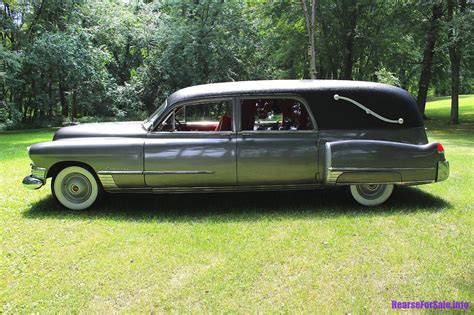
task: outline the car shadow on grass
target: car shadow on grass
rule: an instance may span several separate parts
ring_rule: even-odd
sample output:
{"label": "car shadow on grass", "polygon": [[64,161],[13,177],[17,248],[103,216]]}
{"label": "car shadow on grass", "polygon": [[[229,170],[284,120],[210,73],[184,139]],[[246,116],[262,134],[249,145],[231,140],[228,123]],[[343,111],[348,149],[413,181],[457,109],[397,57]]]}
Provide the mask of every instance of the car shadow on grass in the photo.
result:
{"label": "car shadow on grass", "polygon": [[352,198],[347,189],[325,189],[309,191],[262,192],[240,193],[177,194],[160,195],[144,194],[107,194],[91,208],[85,211],[74,211],[65,209],[61,206],[50,196],[36,203],[29,209],[23,213],[24,217],[31,219],[45,219],[49,218],[70,219],[99,219],[133,221],[147,220],[172,221],[240,221],[264,219],[275,219],[315,217],[328,218],[343,216],[386,216],[419,212],[436,212],[451,208],[451,204],[443,199],[413,187],[397,187],[392,196],[385,204],[377,207],[364,207],[357,204]]}

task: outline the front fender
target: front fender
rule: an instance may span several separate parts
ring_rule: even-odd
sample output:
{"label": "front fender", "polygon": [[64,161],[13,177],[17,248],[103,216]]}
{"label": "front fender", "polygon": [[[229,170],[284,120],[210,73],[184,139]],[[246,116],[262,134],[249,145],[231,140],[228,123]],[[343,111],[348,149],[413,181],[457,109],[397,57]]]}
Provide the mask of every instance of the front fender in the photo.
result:
{"label": "front fender", "polygon": [[144,139],[130,138],[74,138],[40,143],[32,145],[29,150],[29,154],[31,159],[36,166],[48,169],[48,170],[58,163],[63,163],[68,162],[72,163],[77,162],[87,164],[98,174],[101,172],[112,171],[135,173],[125,177],[118,175],[113,178],[118,186],[143,186],[143,160]]}

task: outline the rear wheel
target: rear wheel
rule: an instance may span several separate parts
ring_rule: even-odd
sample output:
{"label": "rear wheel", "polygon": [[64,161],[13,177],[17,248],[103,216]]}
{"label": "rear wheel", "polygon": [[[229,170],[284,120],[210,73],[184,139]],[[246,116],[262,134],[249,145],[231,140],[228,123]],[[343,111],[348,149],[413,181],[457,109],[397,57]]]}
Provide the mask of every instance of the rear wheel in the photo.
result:
{"label": "rear wheel", "polygon": [[55,176],[52,182],[52,191],[57,200],[64,206],[73,210],[84,210],[91,206],[96,200],[99,194],[101,188],[93,174],[88,170],[82,167],[76,166],[71,166],[63,169]]}
{"label": "rear wheel", "polygon": [[358,185],[351,185],[350,190],[353,197],[356,201],[362,205],[367,206],[376,206],[381,204],[385,202],[391,195],[393,191],[393,184],[360,184]]}

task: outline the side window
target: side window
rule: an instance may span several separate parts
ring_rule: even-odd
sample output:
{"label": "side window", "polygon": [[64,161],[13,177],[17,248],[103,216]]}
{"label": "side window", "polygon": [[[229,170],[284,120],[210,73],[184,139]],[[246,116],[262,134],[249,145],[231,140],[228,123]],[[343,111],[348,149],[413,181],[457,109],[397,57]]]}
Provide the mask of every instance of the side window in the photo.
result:
{"label": "side window", "polygon": [[185,105],[176,108],[170,115],[161,125],[157,130],[164,131],[174,131],[178,132],[183,131],[203,131],[208,132],[229,131],[233,131],[232,106],[232,101],[227,101],[207,102]]}
{"label": "side window", "polygon": [[273,130],[277,131],[300,130],[310,130],[314,129],[311,119],[304,105],[298,100],[288,98],[280,99],[275,99],[244,99],[241,104],[242,112],[242,130],[260,131],[269,131]]}

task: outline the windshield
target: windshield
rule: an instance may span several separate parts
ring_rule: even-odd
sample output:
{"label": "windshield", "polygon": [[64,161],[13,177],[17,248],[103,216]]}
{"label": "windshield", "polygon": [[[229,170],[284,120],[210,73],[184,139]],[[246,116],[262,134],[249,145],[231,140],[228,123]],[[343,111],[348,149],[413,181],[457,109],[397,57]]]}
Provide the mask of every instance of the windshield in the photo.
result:
{"label": "windshield", "polygon": [[156,120],[163,112],[165,109],[167,105],[167,100],[165,100],[155,111],[154,113],[143,122],[143,127],[147,130],[151,129],[150,128]]}

